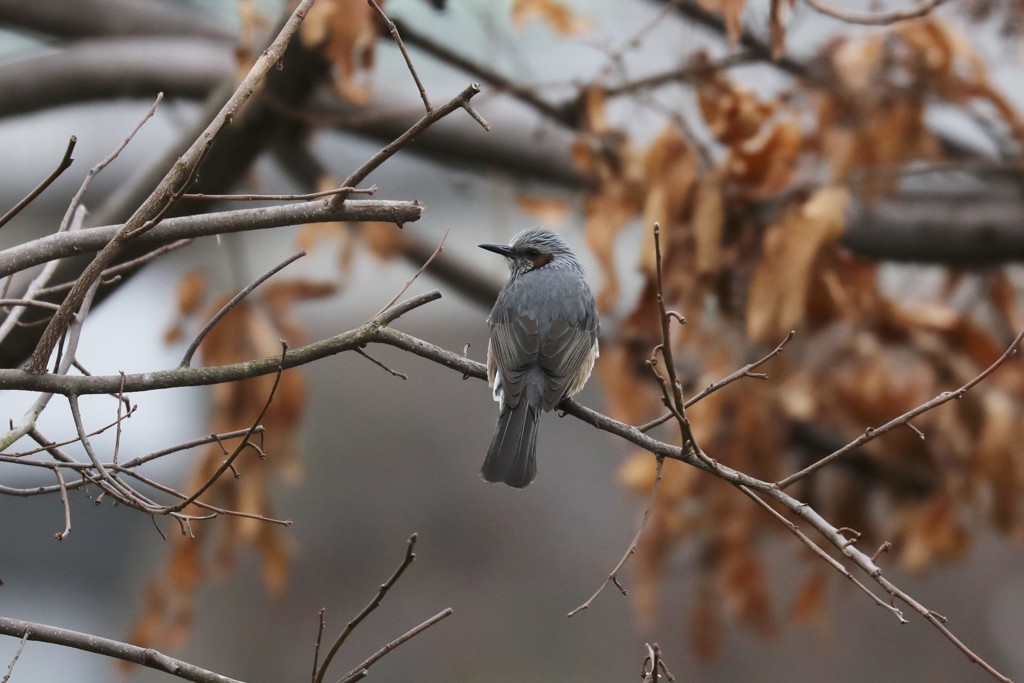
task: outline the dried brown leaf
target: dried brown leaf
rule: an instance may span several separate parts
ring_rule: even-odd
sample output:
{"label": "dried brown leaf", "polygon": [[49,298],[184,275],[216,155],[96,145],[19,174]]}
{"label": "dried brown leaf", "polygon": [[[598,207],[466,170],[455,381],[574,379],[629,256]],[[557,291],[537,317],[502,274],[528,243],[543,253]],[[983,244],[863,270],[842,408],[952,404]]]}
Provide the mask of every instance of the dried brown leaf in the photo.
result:
{"label": "dried brown leaf", "polygon": [[[699,77],[696,81],[696,87],[699,107],[709,130],[719,142],[729,147],[733,147],[755,136],[776,111],[776,105],[771,102],[762,101],[747,87],[731,79],[719,70]],[[707,56],[700,56],[697,61],[697,65],[707,62]]]}
{"label": "dried brown leaf", "polygon": [[827,584],[826,577],[822,572],[816,571],[805,580],[799,591],[793,606],[792,617],[794,621],[806,623],[821,617]]}
{"label": "dried brown leaf", "polygon": [[511,11],[511,22],[516,31],[522,33],[527,23],[534,20],[541,20],[560,36],[577,36],[588,32],[592,26],[589,20],[574,13],[558,0],[513,0]]}
{"label": "dried brown leaf", "polygon": [[559,226],[564,224],[569,212],[569,204],[565,199],[548,196],[543,196],[532,194],[519,194],[516,201],[520,209],[532,215],[545,225],[552,226]]}
{"label": "dried brown leaf", "polygon": [[[339,95],[356,104],[367,104],[370,99],[369,76],[374,63],[375,47],[378,34],[377,18],[373,7],[363,0],[319,0],[310,10],[300,27],[300,38],[306,47],[320,49],[333,67],[335,88]],[[378,5],[384,6],[384,0],[379,0]]]}
{"label": "dried brown leaf", "polygon": [[183,330],[186,320],[197,312],[205,296],[206,278],[204,271],[193,269],[186,273],[179,283],[177,293],[177,314],[174,320],[165,331],[164,338],[165,343],[174,343],[180,340],[183,334]]}
{"label": "dried brown leaf", "polygon": [[818,255],[823,249],[838,240],[844,230],[844,212],[850,195],[845,188],[826,187],[818,190],[804,202],[786,211],[775,224],[769,227],[764,237],[764,255],[756,270],[751,284],[747,307],[747,331],[752,339],[765,342],[779,339],[803,321],[806,310],[813,266]]}
{"label": "dried brown leaf", "polygon": [[722,17],[726,26],[727,34],[730,44],[734,46],[739,43],[742,28],[741,17],[745,4],[745,0],[699,0],[699,4],[703,9],[720,14]]}
{"label": "dried brown leaf", "polygon": [[360,222],[358,226],[360,236],[363,242],[377,258],[385,261],[390,260],[403,251],[405,242],[405,237],[399,228],[392,223],[378,222]]}

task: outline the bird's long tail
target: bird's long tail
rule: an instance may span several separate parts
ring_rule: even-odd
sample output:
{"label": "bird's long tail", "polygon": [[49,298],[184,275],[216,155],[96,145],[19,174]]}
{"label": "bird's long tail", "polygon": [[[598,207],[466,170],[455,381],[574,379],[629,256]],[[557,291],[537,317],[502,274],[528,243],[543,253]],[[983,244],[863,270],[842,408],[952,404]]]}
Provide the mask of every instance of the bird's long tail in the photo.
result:
{"label": "bird's long tail", "polygon": [[536,441],[541,409],[538,401],[532,401],[528,392],[515,407],[504,406],[499,416],[497,426],[481,471],[482,477],[489,482],[503,482],[515,488],[524,488],[536,478]]}

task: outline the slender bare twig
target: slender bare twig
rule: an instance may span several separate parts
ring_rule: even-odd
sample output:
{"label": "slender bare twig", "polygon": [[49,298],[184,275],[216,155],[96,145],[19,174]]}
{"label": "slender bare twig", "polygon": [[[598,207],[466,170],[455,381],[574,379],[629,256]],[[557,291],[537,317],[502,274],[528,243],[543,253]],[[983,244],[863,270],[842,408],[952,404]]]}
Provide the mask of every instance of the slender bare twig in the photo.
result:
{"label": "slender bare twig", "polygon": [[313,683],[323,683],[327,670],[334,657],[355,628],[371,613],[379,606],[387,593],[416,558],[414,549],[418,534],[414,533],[407,540],[407,546],[405,555],[401,563],[389,579],[381,585],[373,599],[349,622],[328,651],[314,677]]}
{"label": "slender bare twig", "polygon": [[888,25],[922,17],[929,14],[948,0],[926,0],[917,6],[912,8],[887,12],[853,12],[836,8],[821,0],[803,0],[810,7],[820,13],[847,23],[876,26]]}
{"label": "slender bare twig", "polygon": [[368,0],[368,4],[375,10],[387,28],[391,36],[397,45],[415,82],[426,111],[429,114],[432,110],[426,91],[417,73],[399,32],[395,24],[385,13],[375,0]]}
{"label": "slender bare twig", "polygon": [[392,306],[408,289],[415,281],[429,266],[442,251],[450,229],[446,229],[445,233],[437,247],[421,266],[405,284],[399,292],[394,295],[375,315],[379,315]]}
{"label": "slender bare twig", "polygon": [[448,64],[490,85],[497,90],[508,93],[552,120],[564,126],[574,127],[573,110],[560,108],[541,98],[534,89],[517,84],[511,79],[486,66],[457,53],[428,34],[419,32],[411,25],[398,21],[396,24],[409,43]]}
{"label": "slender bare twig", "polygon": [[390,374],[403,380],[408,380],[408,376],[403,373],[393,369],[381,361],[372,356],[363,349],[358,347],[355,352],[368,360]]}
{"label": "slender bare twig", "polygon": [[18,647],[10,663],[4,676],[0,681],[0,683],[8,683],[14,668],[23,650],[25,644],[31,635],[30,631],[26,631],[22,637]]}
{"label": "slender bare twig", "polygon": [[31,307],[40,308],[48,310],[58,310],[59,306],[51,302],[27,299],[14,299],[2,298],[0,301],[0,306],[9,307]]}
{"label": "slender bare twig", "polygon": [[352,683],[366,676],[370,667],[379,660],[401,645],[449,616],[453,613],[452,608],[448,607],[408,631],[394,640],[388,643],[360,664],[339,681],[339,683]]}
{"label": "slender bare twig", "polygon": [[173,507],[167,509],[172,512],[179,512],[198,499],[206,491],[227,471],[231,468],[235,459],[248,447],[252,445],[249,440],[261,423],[275,396],[284,370],[283,360],[288,350],[287,342],[281,341],[282,351],[279,357],[278,367],[273,384],[261,409],[251,426],[238,445],[204,484],[199,487],[195,492]]}
{"label": "slender bare twig", "polygon": [[325,619],[326,607],[322,607],[319,611],[318,628],[314,651],[313,665],[311,675],[311,683],[315,683],[319,661],[319,654],[325,627]]}
{"label": "slender bare twig", "polygon": [[655,476],[647,506],[638,529],[623,556],[594,593],[584,602],[569,612],[566,616],[571,617],[579,612],[588,608],[610,582],[615,584],[622,595],[628,595],[628,591],[622,586],[618,579],[618,573],[626,563],[629,557],[635,553],[654,506],[658,489],[662,478],[662,472],[664,461],[664,457],[658,457],[657,462]]}
{"label": "slender bare twig", "polygon": [[753,491],[745,485],[740,485],[736,487],[773,516],[810,549],[823,560],[870,597],[875,604],[893,613],[900,623],[909,623],[904,617],[902,611],[881,599],[857,578],[851,574],[845,566],[831,556],[799,529],[797,525],[793,523],[778,512]]}
{"label": "slender bare twig", "polygon": [[203,340],[216,324],[243,299],[265,281],[295,261],[305,256],[306,252],[300,250],[258,277],[224,304],[218,311],[202,328],[189,346],[179,364],[180,368],[188,368],[195,353]]}
{"label": "slender bare twig", "polygon": [[185,200],[236,201],[307,201],[329,197],[339,194],[359,194],[372,195],[377,192],[378,187],[374,185],[368,188],[340,187],[321,191],[297,194],[219,194],[187,193],[181,196]]}
{"label": "slender bare twig", "polygon": [[933,398],[877,428],[869,428],[861,436],[805,468],[777,482],[776,486],[781,489],[785,488],[834,461],[849,452],[897,427],[909,424],[910,420],[951,400],[962,398],[970,389],[985,379],[1017,352],[1019,346],[1024,339],[1024,329],[1017,335],[999,358],[977,375],[954,391],[943,392]]}
{"label": "slender bare twig", "polygon": [[[25,291],[22,298],[30,300],[34,300],[41,295],[41,291],[57,269],[58,263],[51,259],[31,281]],[[4,340],[19,323],[25,308],[16,308],[9,312],[0,327],[0,341]],[[65,233],[69,234],[80,229],[85,215],[84,207],[80,207],[74,213]]]}
{"label": "slender bare twig", "polygon": [[21,200],[13,207],[0,217],[0,229],[4,226],[40,195],[66,170],[70,167],[74,160],[72,155],[77,142],[76,136],[72,135],[68,142],[63,158],[52,172]]}
{"label": "slender bare twig", "polygon": [[[301,0],[271,44],[258,57],[248,73],[212,121],[171,168],[153,191],[108,244],[99,252],[84,270],[61,305],[61,309],[50,321],[25,367],[31,373],[44,373],[47,360],[69,322],[70,313],[78,308],[85,293],[102,271],[110,266],[130,242],[154,227],[157,221],[184,193],[218,134],[250,97],[269,70],[279,61],[292,37],[311,6],[314,0]],[[342,183],[353,187],[357,183]]]}
{"label": "slender bare twig", "polygon": [[681,323],[686,322],[677,312],[668,310],[663,293],[663,263],[660,234],[660,224],[655,221],[653,229],[656,269],[656,295],[659,311],[662,341],[656,348],[663,358],[667,378],[663,379],[658,372],[652,356],[651,367],[660,382],[663,392],[666,406],[676,419],[684,447],[691,447],[695,455],[713,470],[718,464],[705,454],[695,441],[691,425],[686,415],[686,404],[682,392],[682,385],[678,378],[674,360],[671,337],[671,325],[673,317]]}
{"label": "slender bare twig", "polygon": [[[757,373],[751,372],[781,353],[783,349],[795,336],[795,331],[791,331],[771,352],[754,362],[746,365],[720,380],[711,383],[703,390],[687,399],[683,405],[687,409],[709,395],[735,381],[747,377],[762,379],[767,379],[767,373]],[[673,418],[673,413],[669,412],[653,420],[638,427],[641,432],[645,432]]]}
{"label": "slender bare twig", "polygon": [[660,679],[663,674],[668,681],[675,681],[674,677],[668,669],[662,658],[660,646],[656,643],[652,644],[646,644],[648,652],[644,659],[641,669],[641,677],[644,683],[655,683]]}
{"label": "slender bare twig", "polygon": [[95,165],[89,170],[79,188],[69,204],[58,232],[66,231],[74,214],[77,210],[94,177],[113,162],[134,138],[141,129],[155,114],[157,108],[164,98],[162,92],[157,95],[154,101],[128,135],[124,138],[110,154]]}
{"label": "slender bare twig", "polygon": [[64,540],[71,531],[71,516],[66,484],[60,469],[57,465],[53,465],[53,469],[54,473],[57,478],[60,491],[60,502],[63,504],[65,524],[63,531],[55,533],[56,540],[60,541]]}
{"label": "slender bare twig", "polygon": [[[369,174],[425,130],[455,110],[461,108],[474,117],[487,131],[491,126],[479,116],[471,106],[471,99],[482,90],[478,84],[472,83],[445,104],[437,108],[431,110],[401,135],[389,143],[346,178],[341,184],[345,186],[358,186]],[[347,196],[343,193],[336,195],[329,200],[333,206],[339,206]]]}
{"label": "slender bare twig", "polygon": [[[219,507],[196,499],[190,504],[219,515],[251,519],[276,525],[288,527],[292,525],[292,520],[271,518],[264,515]],[[150,487],[173,496],[179,499],[187,498],[186,494],[151,479],[132,469],[126,469],[121,466],[116,466],[112,468],[127,475]],[[159,514],[158,511],[152,514]]]}
{"label": "slender bare twig", "polygon": [[31,641],[50,643],[110,657],[152,668],[195,683],[242,683],[233,679],[168,656],[151,648],[145,648],[114,640],[58,627],[0,616],[0,634],[15,637],[26,638]]}
{"label": "slender bare twig", "polygon": [[[188,368],[125,374],[123,389],[126,393],[190,386],[207,386],[274,373],[281,367],[281,356],[276,355],[228,365]],[[287,352],[284,356],[284,369],[300,366],[328,356],[362,347],[373,342],[392,343],[380,334],[388,325],[407,313],[441,297],[440,292],[434,290],[394,305],[361,327]],[[0,389],[19,390],[69,395],[115,394],[121,385],[121,375],[99,376],[55,375],[51,374],[35,375],[19,369],[0,369]]]}

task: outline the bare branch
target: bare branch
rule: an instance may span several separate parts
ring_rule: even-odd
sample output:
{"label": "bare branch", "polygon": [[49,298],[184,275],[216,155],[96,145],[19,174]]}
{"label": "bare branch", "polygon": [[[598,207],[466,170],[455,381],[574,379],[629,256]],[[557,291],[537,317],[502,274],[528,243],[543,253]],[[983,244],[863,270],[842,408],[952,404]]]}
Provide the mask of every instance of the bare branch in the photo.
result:
{"label": "bare branch", "polygon": [[1013,340],[999,358],[977,375],[956,390],[944,392],[877,428],[869,428],[861,436],[805,468],[781,480],[775,484],[778,488],[783,489],[866,443],[899,426],[909,425],[910,420],[951,400],[962,398],[969,390],[986,378],[1011,357],[1015,355],[1019,346],[1024,339],[1024,329]]}
{"label": "bare branch", "polygon": [[[376,221],[402,224],[417,221],[422,214],[422,207],[415,201],[349,200],[338,206],[332,206],[328,199],[312,202],[300,202],[274,206],[226,211],[167,219],[137,240],[135,244],[145,247],[159,247],[184,239],[310,223],[341,221]],[[106,226],[50,235],[0,251],[0,277],[57,259],[100,250],[113,240],[124,225]],[[103,273],[116,272],[115,268],[103,270]]]}
{"label": "bare branch", "polygon": [[376,595],[346,626],[327,653],[315,676],[313,683],[323,683],[324,677],[331,662],[347,638],[362,621],[379,606],[381,602],[391,588],[415,559],[414,547],[417,540],[417,534],[413,533],[407,540],[407,546],[405,555],[401,563],[389,579],[380,586]]}
{"label": "bare branch", "polygon": [[[471,99],[481,91],[480,85],[472,83],[461,92],[444,105],[430,111],[403,133],[388,144],[350,175],[342,182],[343,186],[357,186],[374,170],[417,136],[438,121],[457,109],[462,108],[473,114],[470,104]],[[330,201],[336,205],[345,200],[346,194],[340,194],[334,196]],[[489,125],[481,119],[477,119],[485,129],[489,129]]]}
{"label": "bare branch", "polygon": [[186,368],[190,366],[192,358],[203,340],[218,322],[243,299],[265,281],[295,261],[305,256],[306,252],[300,250],[258,277],[224,304],[217,312],[203,327],[189,346],[178,367]]}
{"label": "bare branch", "polygon": [[451,229],[447,229],[437,247],[397,294],[374,315],[378,316],[384,312],[394,304],[408,289],[413,283],[429,266],[434,260],[443,250],[444,244]]}
{"label": "bare branch", "polygon": [[227,471],[232,468],[233,463],[244,450],[251,445],[249,440],[258,428],[275,397],[284,368],[283,360],[288,348],[286,343],[281,341],[282,351],[274,381],[262,408],[250,427],[234,450],[223,462],[213,474],[196,491],[173,507],[167,509],[171,512],[179,512],[197,500]]}
{"label": "bare branch", "polygon": [[[747,377],[754,377],[760,379],[767,379],[767,374],[753,373],[751,372],[781,353],[783,349],[795,336],[795,331],[791,331],[772,351],[758,360],[739,369],[722,379],[708,385],[705,389],[691,397],[684,402],[684,407],[688,408],[716,391],[737,380]],[[673,413],[669,412],[653,420],[638,427],[641,432],[645,432],[667,421],[673,417]]]}
{"label": "bare branch", "polygon": [[[435,290],[394,305],[379,316],[359,328],[286,352],[283,356],[272,356],[228,365],[191,368],[184,368],[123,375],[123,392],[130,393],[178,387],[211,385],[259,376],[306,364],[328,356],[362,347],[373,342],[391,343],[383,333],[388,325],[403,315],[440,297],[441,293]],[[112,394],[118,392],[122,382],[122,375],[92,376],[62,375],[47,374],[35,375],[20,369],[0,369],[0,389],[13,389],[67,395]],[[415,338],[404,336],[402,341]]]}
{"label": "bare branch", "polygon": [[[77,309],[86,291],[103,270],[110,266],[131,240],[148,231],[186,189],[217,135],[249,98],[265,75],[279,60],[285,48],[312,4],[313,0],[302,0],[292,13],[277,37],[267,49],[263,51],[239,86],[203,132],[171,168],[160,183],[115,236],[96,256],[83,272],[42,335],[26,367],[28,372],[43,373],[46,362],[69,321],[70,313]],[[353,186],[357,183],[343,183]]]}
{"label": "bare branch", "polygon": [[881,599],[858,579],[850,573],[846,567],[832,557],[800,530],[798,526],[787,519],[767,503],[751,489],[743,485],[736,487],[773,516],[818,556],[869,596],[878,606],[890,611],[896,616],[900,623],[908,623],[899,609]]}
{"label": "bare branch", "polygon": [[627,591],[623,589],[617,578],[618,573],[626,563],[629,557],[635,553],[640,539],[648,521],[655,502],[657,493],[662,477],[662,472],[664,461],[664,457],[658,457],[657,462],[655,476],[647,506],[638,529],[627,549],[617,564],[598,588],[587,600],[569,612],[566,616],[571,617],[583,610],[587,609],[610,582],[614,582],[623,595],[628,595]]}
{"label": "bare branch", "polygon": [[56,540],[61,541],[65,539],[71,530],[71,517],[66,484],[60,469],[57,465],[53,465],[53,469],[54,473],[57,478],[60,492],[60,500],[64,509],[65,525],[63,530],[55,534]]}
{"label": "bare branch", "polygon": [[23,650],[24,646],[30,635],[30,631],[26,631],[22,637],[18,647],[11,661],[3,678],[0,679],[0,683],[8,683],[14,668]]}
{"label": "bare branch", "polygon": [[448,617],[453,613],[452,608],[448,607],[384,646],[360,664],[338,683],[353,683],[365,676],[372,665],[404,643]]}
{"label": "bare branch", "polygon": [[426,111],[429,114],[432,110],[426,91],[417,73],[399,32],[394,22],[389,19],[389,18],[375,0],[367,0],[369,5],[375,10],[384,23],[399,49],[415,82]]}
{"label": "bare branch", "polygon": [[181,196],[185,200],[236,201],[306,201],[329,197],[339,194],[358,194],[373,195],[379,189],[374,185],[368,188],[340,187],[316,192],[297,194],[219,194],[187,193]]}
{"label": "bare branch", "polygon": [[40,642],[55,644],[110,657],[152,668],[195,683],[241,683],[241,682],[168,656],[155,650],[72,630],[0,616],[0,634]]}
{"label": "bare branch", "polygon": [[20,201],[0,218],[0,229],[4,226],[40,195],[66,170],[70,167],[73,161],[72,155],[77,142],[76,136],[72,135],[69,140],[63,158],[49,176],[42,181]]}

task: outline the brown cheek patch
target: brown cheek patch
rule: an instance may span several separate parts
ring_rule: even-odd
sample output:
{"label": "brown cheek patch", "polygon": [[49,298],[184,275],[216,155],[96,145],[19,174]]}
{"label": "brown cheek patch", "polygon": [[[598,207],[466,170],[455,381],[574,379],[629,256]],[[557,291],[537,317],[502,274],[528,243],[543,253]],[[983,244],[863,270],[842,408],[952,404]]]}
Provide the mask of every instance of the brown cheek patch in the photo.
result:
{"label": "brown cheek patch", "polygon": [[541,254],[533,258],[533,271],[548,264],[553,260],[553,254]]}

